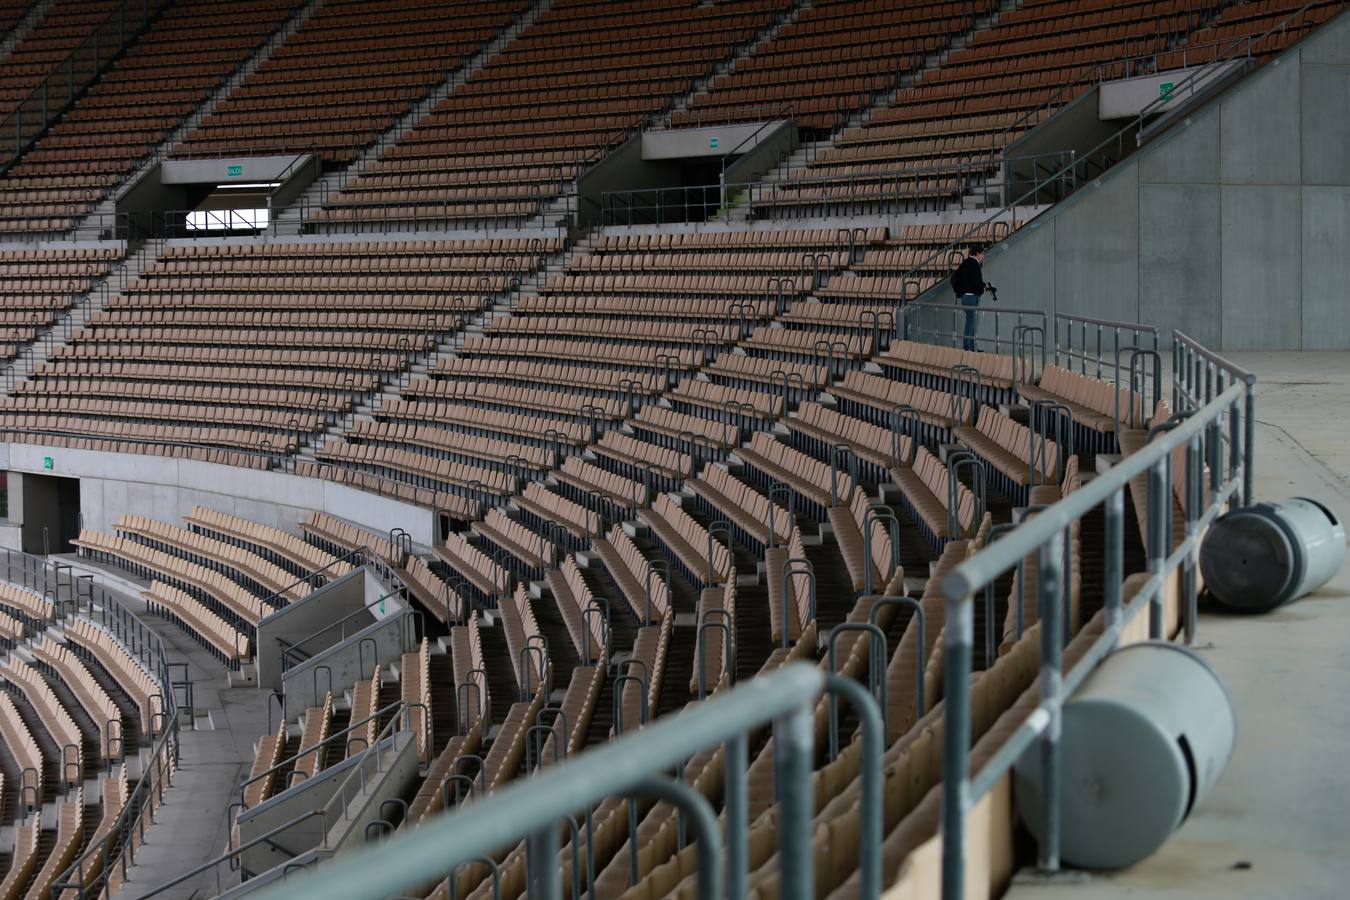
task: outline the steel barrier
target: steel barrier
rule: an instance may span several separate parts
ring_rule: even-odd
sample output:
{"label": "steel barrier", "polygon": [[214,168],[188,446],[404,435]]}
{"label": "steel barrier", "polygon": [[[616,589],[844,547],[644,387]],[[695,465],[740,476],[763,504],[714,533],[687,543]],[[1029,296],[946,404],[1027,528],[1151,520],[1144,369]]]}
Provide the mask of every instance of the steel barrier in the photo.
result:
{"label": "steel barrier", "polygon": [[[80,890],[80,896],[101,896],[113,871],[119,870],[124,880],[138,848],[145,842],[145,830],[155,811],[163,802],[165,790],[179,764],[181,712],[191,721],[194,714],[191,685],[184,664],[170,662],[162,637],[148,624],[89,576],[76,576],[69,565],[18,551],[6,550],[4,580],[49,593],[56,599],[57,618],[68,614],[83,615],[106,629],[119,640],[124,649],[143,664],[160,686],[160,713],[150,721],[153,743],[144,761],[143,768],[116,820],[99,841],[90,845],[54,881],[50,894],[57,898],[66,889]],[[181,680],[174,677],[175,667],[184,670]]]}
{"label": "steel barrier", "polygon": [[[1224,420],[1240,414],[1252,390],[1249,384],[1232,383],[1206,404],[1092,481],[1054,505],[1045,508],[955,568],[941,583],[947,613],[944,635],[944,682],[946,690],[942,793],[943,899],[964,899],[966,824],[970,809],[1033,747],[1038,747],[1043,775],[1041,808],[1047,811],[1037,865],[1043,873],[1059,870],[1060,714],[1064,703],[1100,659],[1113,650],[1126,627],[1145,610],[1149,610],[1149,636],[1164,639],[1164,596],[1172,574],[1180,571],[1179,610],[1187,638],[1193,635],[1196,615],[1198,549],[1204,529],[1237,496],[1247,468],[1245,457],[1222,454]],[[1040,704],[980,771],[970,776],[971,690],[974,601],[991,584],[1032,555],[1038,566],[1037,598],[1041,625]],[[1071,672],[1063,672],[1061,655],[1065,640],[1061,619],[1067,595],[1064,547],[1073,524],[1101,506],[1105,511],[1104,630]],[[1128,604],[1122,604],[1124,494],[1132,479],[1147,477],[1147,579]],[[1179,448],[1185,451],[1184,491],[1185,535],[1175,545],[1172,536],[1172,454]],[[1209,470],[1208,500],[1205,489],[1206,465]]]}

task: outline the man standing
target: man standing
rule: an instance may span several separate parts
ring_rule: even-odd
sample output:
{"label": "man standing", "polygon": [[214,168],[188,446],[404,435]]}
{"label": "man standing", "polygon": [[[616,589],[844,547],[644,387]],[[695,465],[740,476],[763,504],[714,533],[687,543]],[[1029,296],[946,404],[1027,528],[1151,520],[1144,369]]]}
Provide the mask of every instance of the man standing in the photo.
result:
{"label": "man standing", "polygon": [[967,256],[952,275],[951,284],[959,303],[966,308],[965,316],[963,350],[974,350],[977,325],[977,308],[987,287],[991,292],[995,290],[992,285],[986,285],[982,279],[982,265],[986,249],[985,245],[976,245],[969,250]]}

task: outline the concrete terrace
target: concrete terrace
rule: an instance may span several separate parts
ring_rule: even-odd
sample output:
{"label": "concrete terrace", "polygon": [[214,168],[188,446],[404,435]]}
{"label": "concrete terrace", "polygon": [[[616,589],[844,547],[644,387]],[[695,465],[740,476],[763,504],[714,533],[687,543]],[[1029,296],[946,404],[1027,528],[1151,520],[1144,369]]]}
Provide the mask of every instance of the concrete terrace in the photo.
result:
{"label": "concrete terrace", "polygon": [[[1350,894],[1350,770],[1343,763],[1350,736],[1350,708],[1343,691],[1350,678],[1350,566],[1320,591],[1261,617],[1234,616],[1202,605],[1196,646],[1222,675],[1237,705],[1238,735],[1234,755],[1218,783],[1179,831],[1151,858],[1128,871],[1048,884],[1023,878],[1005,894],[1011,900],[1087,900],[1196,898],[1333,900]],[[1350,352],[1303,352],[1299,353],[1233,353],[1228,357],[1258,375],[1256,492],[1258,499],[1276,500],[1301,495],[1316,499],[1350,522]]]}

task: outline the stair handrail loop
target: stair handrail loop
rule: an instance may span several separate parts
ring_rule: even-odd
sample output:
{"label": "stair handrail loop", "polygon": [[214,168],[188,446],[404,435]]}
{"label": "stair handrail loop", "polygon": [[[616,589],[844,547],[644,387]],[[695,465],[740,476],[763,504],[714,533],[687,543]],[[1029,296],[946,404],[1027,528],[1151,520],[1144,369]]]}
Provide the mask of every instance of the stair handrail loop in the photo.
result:
{"label": "stair handrail loop", "polygon": [[903,403],[892,406],[889,412],[890,428],[892,439],[892,466],[898,468],[900,464],[900,448],[902,432],[899,424],[904,421],[910,422],[909,432],[903,436],[908,437],[910,445],[905,465],[912,468],[915,462],[920,445],[923,423],[920,411],[912,405]]}
{"label": "stair handrail loop", "polygon": [[662,577],[662,583],[668,586],[670,579],[670,568],[669,563],[664,557],[647,560],[644,567],[644,614],[642,623],[645,627],[652,624],[656,621],[652,618],[652,579],[654,575]]}
{"label": "stair handrail loop", "polygon": [[777,497],[781,495],[785,497],[788,514],[788,532],[782,535],[785,542],[789,540],[791,531],[796,527],[795,495],[789,486],[779,481],[773,481],[770,485],[767,493],[768,505],[766,514],[769,543],[768,548],[778,547],[776,528],[777,513],[782,507],[777,506]]}
{"label": "stair handrail loop", "polygon": [[[869,622],[876,625],[880,609],[889,606],[900,606],[911,610],[916,627],[917,647],[915,681],[915,722],[923,718],[926,713],[926,692],[924,683],[926,666],[926,613],[920,600],[907,595],[885,595],[875,601],[869,613]],[[887,707],[882,706],[883,717],[888,716]]]}
{"label": "stair handrail loop", "polygon": [[887,576],[888,581],[900,567],[900,540],[899,521],[894,511],[883,503],[868,503],[864,513],[863,532],[865,562],[864,595],[870,597],[873,593],[872,529],[874,525],[880,524],[887,529],[890,540],[890,565],[891,571]]}
{"label": "stair handrail loop", "polygon": [[[840,636],[846,633],[862,633],[868,635],[868,691],[881,711],[887,709],[886,667],[887,663],[887,641],[884,631],[874,622],[844,622],[831,629],[827,637],[827,675],[839,675],[837,642]],[[827,699],[829,719],[828,759],[833,762],[839,754],[837,699],[832,692]]]}
{"label": "stair handrail loop", "polygon": [[780,647],[784,649],[790,647],[789,633],[789,618],[793,579],[797,577],[806,577],[808,581],[808,616],[806,622],[802,622],[800,616],[795,617],[800,630],[804,630],[807,625],[816,619],[816,603],[817,583],[813,565],[807,557],[789,557],[780,564],[780,596],[782,627],[782,633],[780,639]]}
{"label": "stair handrail loop", "polygon": [[848,474],[851,480],[850,500],[853,490],[859,489],[858,456],[852,445],[846,442],[839,442],[829,445],[829,456],[831,471],[831,484],[830,488],[831,506],[836,507],[840,506],[841,494],[839,487],[839,461],[842,457],[848,466]]}
{"label": "stair handrail loop", "polygon": [[723,634],[724,643],[723,652],[726,677],[730,680],[734,680],[735,653],[734,644],[734,620],[727,609],[706,609],[701,613],[697,636],[698,658],[698,697],[700,701],[706,699],[708,692],[706,682],[706,644],[705,631],[712,629],[720,630]]}
{"label": "stair handrail loop", "polygon": [[948,532],[954,540],[968,536],[960,522],[959,507],[960,472],[966,468],[972,471],[972,483],[970,489],[975,501],[975,508],[972,516],[971,535],[977,529],[983,518],[986,507],[986,487],[987,471],[984,462],[968,450],[949,454],[947,462],[948,512]]}

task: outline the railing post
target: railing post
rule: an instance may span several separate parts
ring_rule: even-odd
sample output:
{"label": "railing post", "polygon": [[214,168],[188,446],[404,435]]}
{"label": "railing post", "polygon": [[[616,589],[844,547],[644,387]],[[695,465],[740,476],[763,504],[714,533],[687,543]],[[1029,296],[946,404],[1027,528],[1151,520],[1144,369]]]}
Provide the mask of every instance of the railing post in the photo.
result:
{"label": "railing post", "polygon": [[969,765],[970,723],[970,690],[973,641],[973,596],[968,593],[958,599],[947,599],[944,635],[944,679],[946,699],[946,721],[943,736],[942,795],[942,900],[964,900],[965,823],[970,801]]}
{"label": "railing post", "polygon": [[561,886],[557,873],[556,859],[560,850],[560,839],[556,826],[552,823],[527,837],[527,846],[528,896],[540,900],[561,900]]}
{"label": "railing post", "polygon": [[774,734],[776,782],[780,805],[779,824],[780,896],[785,900],[809,900],[815,896],[814,859],[811,844],[813,808],[811,784],[814,750],[814,718],[812,705],[804,705],[777,719],[774,724]]}
{"label": "railing post", "polygon": [[747,776],[748,754],[747,738],[743,733],[725,741],[725,819],[727,872],[726,877],[726,889],[729,900],[745,900],[748,888],[748,848],[747,843],[748,815]]}
{"label": "railing post", "polygon": [[1105,516],[1103,558],[1104,627],[1109,630],[1119,621],[1121,614],[1123,571],[1123,492],[1117,489],[1105,503]]}
{"label": "railing post", "polygon": [[1043,873],[1056,873],[1060,866],[1060,748],[1062,679],[1061,664],[1060,582],[1063,574],[1063,535],[1058,533],[1038,549],[1038,601],[1041,629],[1040,695],[1043,706],[1048,706],[1049,720],[1040,740],[1042,793],[1041,804],[1043,823],[1038,856],[1038,868]]}
{"label": "railing post", "polygon": [[[1165,562],[1169,551],[1167,534],[1171,516],[1170,489],[1168,474],[1168,457],[1164,456],[1157,463],[1150,467],[1147,478],[1147,491],[1146,530],[1148,539],[1147,554],[1147,571],[1150,576],[1162,577]],[[1149,618],[1149,639],[1158,640],[1164,639],[1163,606],[1165,590],[1160,586],[1150,601]]]}
{"label": "railing post", "polygon": [[[1254,502],[1253,484],[1254,480],[1254,448],[1255,422],[1254,415],[1255,393],[1255,378],[1249,377],[1244,397],[1244,426],[1245,430],[1243,444],[1243,506],[1251,506]],[[1236,453],[1236,442],[1233,449]]]}

